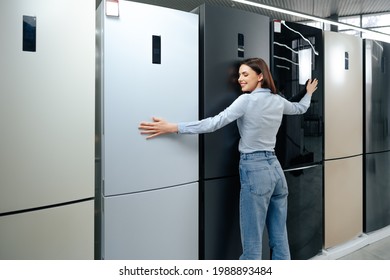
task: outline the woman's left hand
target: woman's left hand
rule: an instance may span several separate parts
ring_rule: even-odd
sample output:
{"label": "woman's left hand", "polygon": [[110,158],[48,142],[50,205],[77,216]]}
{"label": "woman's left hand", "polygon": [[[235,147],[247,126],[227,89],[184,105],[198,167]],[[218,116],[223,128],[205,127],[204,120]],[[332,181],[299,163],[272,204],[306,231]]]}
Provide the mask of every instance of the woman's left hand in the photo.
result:
{"label": "woman's left hand", "polygon": [[141,134],[143,134],[150,135],[145,139],[148,139],[165,134],[172,133],[177,133],[178,131],[178,125],[174,123],[170,123],[161,118],[153,117],[153,122],[141,122],[139,126],[140,131],[141,129]]}
{"label": "woman's left hand", "polygon": [[318,82],[318,80],[316,79],[312,79],[314,80],[309,79],[307,84],[306,89],[307,93],[311,95],[317,90]]}

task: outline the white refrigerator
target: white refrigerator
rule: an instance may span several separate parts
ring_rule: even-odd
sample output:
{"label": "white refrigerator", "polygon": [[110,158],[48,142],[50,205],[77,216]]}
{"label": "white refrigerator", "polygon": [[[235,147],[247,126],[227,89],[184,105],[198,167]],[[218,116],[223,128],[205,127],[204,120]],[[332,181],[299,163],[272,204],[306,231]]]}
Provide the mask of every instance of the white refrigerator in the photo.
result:
{"label": "white refrigerator", "polygon": [[0,128],[1,132],[0,159],[0,259],[44,259],[94,259],[94,153],[95,49],[95,1],[61,0],[56,1],[44,0],[0,1],[0,10],[4,13],[0,20],[0,35],[2,39],[0,46]]}
{"label": "white refrigerator", "polygon": [[198,15],[155,6],[126,1],[102,1],[97,11],[97,138],[96,162],[97,170],[97,192],[101,199],[98,203],[98,219],[101,224],[97,230],[98,244],[102,259],[198,259],[198,135],[170,135],[147,140],[140,133],[138,126],[141,121],[150,121],[153,116],[165,118],[172,122],[198,120]]}

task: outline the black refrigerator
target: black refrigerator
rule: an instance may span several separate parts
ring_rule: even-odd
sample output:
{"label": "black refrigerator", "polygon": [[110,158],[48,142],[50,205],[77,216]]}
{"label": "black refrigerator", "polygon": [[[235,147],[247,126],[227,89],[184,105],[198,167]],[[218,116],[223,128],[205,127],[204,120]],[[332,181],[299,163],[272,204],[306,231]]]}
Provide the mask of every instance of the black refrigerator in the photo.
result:
{"label": "black refrigerator", "polygon": [[291,101],[299,101],[305,93],[305,83],[308,78],[317,78],[319,82],[317,91],[313,94],[310,107],[304,115],[284,116],[281,126],[277,135],[277,141],[275,150],[278,158],[284,170],[289,189],[287,225],[290,249],[292,259],[308,259],[320,253],[323,244],[323,131],[323,47],[322,30],[313,27],[300,24],[275,20],[271,24],[271,70],[280,95]]}
{"label": "black refrigerator", "polygon": [[[199,119],[216,115],[230,105],[241,93],[238,83],[238,67],[241,60],[252,57],[260,57],[269,63],[269,18],[261,15],[231,8],[202,5],[192,12],[199,14],[200,30],[199,43],[200,66],[199,85],[200,94],[199,105]],[[238,145],[239,137],[238,129],[235,122],[218,131],[200,136],[199,143],[199,151],[200,172],[199,180],[200,236],[199,245],[200,259],[215,259],[219,260],[238,259],[242,253],[239,226],[239,198],[240,188],[238,163],[239,159]],[[264,245],[263,258],[269,258],[269,249]]]}
{"label": "black refrigerator", "polygon": [[390,79],[389,71],[390,44],[388,43],[366,39],[364,42],[364,66],[365,71],[364,108],[364,160],[363,164],[364,170],[363,178],[364,200],[364,213],[363,232],[371,232],[390,225],[390,175],[389,171],[390,159]]}

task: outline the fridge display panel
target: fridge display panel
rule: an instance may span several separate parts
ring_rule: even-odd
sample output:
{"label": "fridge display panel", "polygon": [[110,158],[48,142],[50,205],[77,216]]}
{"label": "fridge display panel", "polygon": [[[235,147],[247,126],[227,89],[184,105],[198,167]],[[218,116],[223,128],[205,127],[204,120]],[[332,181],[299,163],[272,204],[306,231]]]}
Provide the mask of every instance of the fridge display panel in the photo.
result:
{"label": "fridge display panel", "polygon": [[32,16],[25,16],[24,14],[23,19],[23,51],[34,52],[36,52],[36,17]]}

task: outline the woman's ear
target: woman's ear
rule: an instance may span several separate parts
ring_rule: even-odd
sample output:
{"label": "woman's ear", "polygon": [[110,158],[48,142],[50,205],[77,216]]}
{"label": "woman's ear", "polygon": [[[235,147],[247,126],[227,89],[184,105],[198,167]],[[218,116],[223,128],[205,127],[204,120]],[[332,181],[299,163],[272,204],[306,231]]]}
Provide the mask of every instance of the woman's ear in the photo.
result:
{"label": "woman's ear", "polygon": [[263,80],[263,75],[261,72],[258,76],[258,82],[262,82]]}

